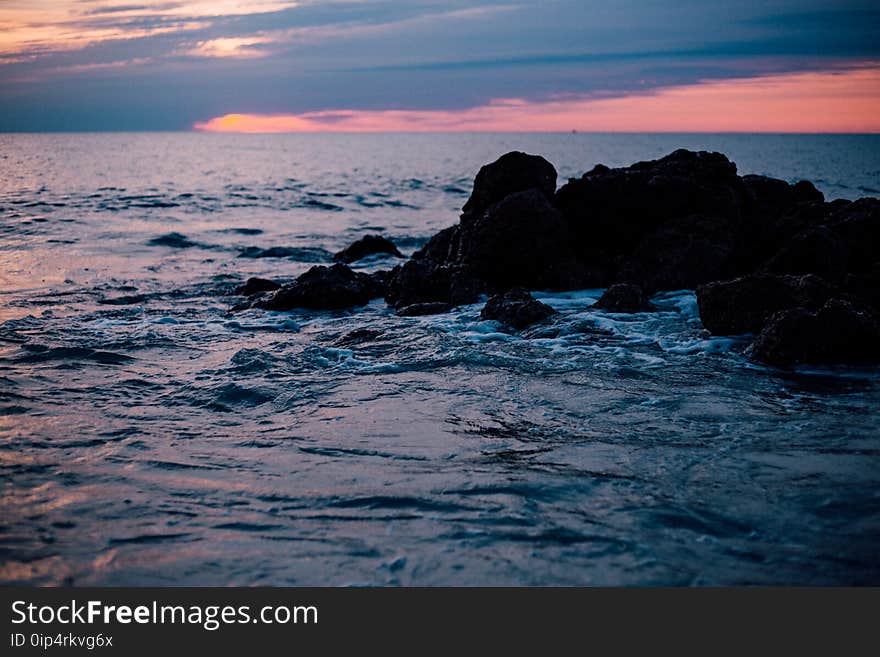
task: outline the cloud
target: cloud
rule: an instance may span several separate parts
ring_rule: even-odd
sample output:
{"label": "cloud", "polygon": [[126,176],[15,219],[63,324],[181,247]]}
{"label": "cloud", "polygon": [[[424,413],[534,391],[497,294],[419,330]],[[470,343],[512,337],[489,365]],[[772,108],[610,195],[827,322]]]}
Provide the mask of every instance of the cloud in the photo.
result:
{"label": "cloud", "polygon": [[699,81],[750,78],[853,66],[862,60],[880,61],[876,0],[767,0],[745,3],[698,0],[543,0],[539,3],[522,0],[23,0],[5,0],[0,3],[0,97],[16,99],[0,108],[0,130],[85,129],[187,129],[200,118],[230,114],[299,116],[341,108],[353,111],[459,111],[497,105],[499,97],[521,99],[537,109],[562,98],[579,100],[649,95],[658,90],[696,85]]}
{"label": "cloud", "polygon": [[199,43],[193,48],[183,53],[194,57],[238,58],[262,57],[268,55],[268,51],[260,48],[267,44],[272,43],[273,39],[266,37],[230,37],[207,40]]}
{"label": "cloud", "polygon": [[229,114],[198,123],[193,127],[199,131],[254,133],[349,131],[354,132],[525,131],[670,132],[880,132],[880,63],[871,63],[855,69],[844,71],[821,71],[707,82],[663,89],[652,93],[612,98],[570,98],[541,102],[531,102],[524,99],[502,99],[483,106],[458,110],[332,110],[291,115],[267,115]]}

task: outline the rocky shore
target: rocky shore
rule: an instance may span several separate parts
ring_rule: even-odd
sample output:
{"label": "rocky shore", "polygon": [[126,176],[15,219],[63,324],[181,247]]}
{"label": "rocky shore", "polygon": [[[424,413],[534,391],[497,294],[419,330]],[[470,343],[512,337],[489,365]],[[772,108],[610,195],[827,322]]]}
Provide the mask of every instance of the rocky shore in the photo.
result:
{"label": "rocky shore", "polygon": [[393,243],[379,236],[367,236],[336,255],[334,266],[315,266],[289,285],[252,279],[235,292],[248,298],[238,306],[282,311],[297,308],[328,310],[358,306],[380,296],[401,315],[435,314],[490,296],[481,315],[518,330],[538,321],[552,321],[553,310],[532,298],[526,290],[609,288],[596,305],[607,312],[652,312],[651,295],[664,290],[695,289],[703,325],[713,335],[756,334],[748,352],[754,360],[780,366],[808,363],[868,364],[880,361],[880,199],[828,202],[809,181],[793,183],[762,176],[737,174],[736,166],[720,153],[678,150],[660,159],[612,169],[601,165],[557,188],[557,172],[543,157],[513,151],[480,169],[458,223],[437,233],[409,259],[390,270],[364,275],[347,265],[374,253],[402,257]]}

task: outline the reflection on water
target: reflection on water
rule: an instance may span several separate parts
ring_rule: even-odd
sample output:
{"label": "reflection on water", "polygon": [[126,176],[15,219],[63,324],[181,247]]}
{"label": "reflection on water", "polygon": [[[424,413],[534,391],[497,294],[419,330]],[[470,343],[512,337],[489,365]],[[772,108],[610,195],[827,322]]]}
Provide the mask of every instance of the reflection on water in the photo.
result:
{"label": "reflection on water", "polygon": [[[624,165],[684,146],[724,150],[747,172],[813,178],[828,196],[860,196],[880,180],[880,144],[875,137],[625,136],[572,135],[370,136],[57,135],[0,137],[0,465],[3,476],[0,581],[56,584],[573,584],[878,583],[880,526],[878,370],[770,371],[742,358],[743,340],[710,338],[703,332],[690,291],[659,294],[657,314],[611,315],[590,309],[600,290],[536,294],[561,312],[554,322],[515,335],[479,318],[480,304],[435,317],[397,318],[378,300],[356,312],[230,313],[229,290],[249,275],[288,279],[365,233],[382,232],[408,253],[456,218],[478,166],[513,148],[542,153],[557,165],[563,179],[601,162]],[[285,247],[284,257],[251,257],[271,247]],[[373,270],[394,264],[377,258],[358,265]]]}

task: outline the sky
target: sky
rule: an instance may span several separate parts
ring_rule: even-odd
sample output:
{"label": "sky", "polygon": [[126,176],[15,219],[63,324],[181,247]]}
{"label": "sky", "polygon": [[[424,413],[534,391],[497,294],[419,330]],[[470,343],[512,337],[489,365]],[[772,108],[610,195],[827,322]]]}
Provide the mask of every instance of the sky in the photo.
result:
{"label": "sky", "polygon": [[880,132],[880,4],[875,0],[765,0],[761,1],[667,0],[298,0],[0,0],[0,131],[109,130],[196,130],[222,132],[521,130],[550,131],[707,132]]}

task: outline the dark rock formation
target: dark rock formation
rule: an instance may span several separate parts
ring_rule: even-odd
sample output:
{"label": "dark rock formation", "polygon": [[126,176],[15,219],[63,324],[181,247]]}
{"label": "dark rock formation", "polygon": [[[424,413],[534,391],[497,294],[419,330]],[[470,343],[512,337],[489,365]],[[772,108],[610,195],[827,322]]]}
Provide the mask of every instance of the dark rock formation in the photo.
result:
{"label": "dark rock formation", "polygon": [[[736,173],[736,166],[721,154],[678,150],[659,160],[638,163],[626,168],[597,167],[580,178],[571,180],[556,193],[555,203],[568,224],[575,253],[590,274],[589,285],[602,286],[636,275],[637,281],[652,291],[671,285],[678,287],[675,272],[667,268],[681,262],[697,271],[698,251],[704,244],[723,256],[723,260],[731,259],[740,238],[740,221],[748,199],[746,188]],[[693,273],[680,278],[691,283],[709,282],[716,273],[707,271],[704,278]],[[670,247],[678,254],[667,263],[657,259],[656,250]],[[620,276],[622,264],[627,275]]]}
{"label": "dark rock formation", "polygon": [[570,288],[580,285],[579,266],[570,249],[571,239],[564,218],[541,191],[533,189],[509,195],[480,214],[463,218],[459,225],[458,244],[454,254],[455,262],[473,276],[501,290],[516,286],[528,286],[532,288]]}
{"label": "dark rock formation", "polygon": [[509,152],[494,162],[482,167],[475,178],[473,191],[463,208],[464,215],[478,215],[491,206],[514,193],[531,189],[536,189],[548,199],[552,199],[556,189],[557,174],[554,166],[542,157],[518,152]]}
{"label": "dark rock formation", "polygon": [[652,292],[661,290],[692,289],[701,283],[730,277],[738,271],[737,257],[740,244],[740,235],[735,220],[720,216],[689,215],[668,220],[642,238],[631,254],[626,256],[616,278],[620,280],[636,282],[645,289]]}
{"label": "dark rock formation", "polygon": [[697,300],[702,323],[712,333],[718,335],[734,335],[759,332],[771,315],[780,311],[797,308],[817,309],[835,294],[835,288],[814,275],[796,276],[757,274],[726,281],[710,283],[697,288]]}
{"label": "dark rock formation", "polygon": [[[295,281],[250,304],[268,308],[340,308],[362,304],[378,293],[403,315],[443,312],[453,306],[474,303],[484,294],[493,295],[482,314],[519,328],[546,316],[548,309],[521,289],[568,289],[611,286],[595,307],[613,312],[635,312],[650,309],[646,296],[661,290],[696,288],[700,312],[705,327],[714,334],[763,333],[754,350],[770,361],[786,362],[804,358],[840,358],[853,363],[859,353],[871,355],[863,336],[870,334],[868,318],[880,304],[880,199],[827,202],[811,182],[792,183],[764,176],[738,176],[736,166],[720,153],[678,150],[662,158],[615,169],[600,165],[556,190],[556,170],[543,158],[518,152],[508,153],[480,170],[458,223],[436,234],[408,260],[387,273],[358,274],[341,265],[314,268]],[[375,252],[401,256],[389,240],[370,234],[333,257],[348,263]],[[855,340],[851,353],[828,336],[826,351],[819,350],[822,322],[835,322]],[[242,255],[304,257],[301,253],[278,249],[245,250]],[[811,332],[798,343],[792,318],[803,318]],[[153,241],[159,244],[189,247],[183,236],[171,235]]]}
{"label": "dark rock formation", "polygon": [[421,316],[445,313],[451,310],[452,306],[444,302],[424,302],[408,305],[403,307],[397,311],[397,315],[402,316]]}
{"label": "dark rock formation", "polygon": [[417,303],[428,302],[442,302],[454,305],[461,305],[476,302],[486,285],[477,280],[460,266],[441,264],[434,260],[428,259],[414,258],[395,268],[389,275],[386,299],[393,307],[400,308]]}
{"label": "dark rock formation", "polygon": [[656,310],[655,306],[650,302],[642,289],[637,285],[625,283],[620,283],[609,287],[598,301],[592,307],[614,313],[626,313],[647,312]]}
{"label": "dark rock formation", "polygon": [[520,329],[548,318],[556,312],[549,306],[533,298],[530,293],[521,288],[514,288],[502,294],[496,295],[490,298],[481,312],[481,320],[496,320],[516,329]]}
{"label": "dark rock formation", "polygon": [[281,284],[271,280],[257,277],[250,277],[244,284],[237,287],[233,290],[233,295],[249,296],[260,293],[275,291],[281,287]]}
{"label": "dark rock formation", "polygon": [[799,308],[783,311],[772,315],[750,349],[750,355],[756,360],[778,366],[787,366],[802,363],[829,364],[870,364],[880,362],[880,324],[871,312],[840,299],[832,299],[815,311]]}
{"label": "dark rock formation", "polygon": [[366,235],[334,255],[333,259],[338,262],[351,263],[373,254],[385,254],[400,258],[404,257],[397,248],[391,241],[380,235]]}
{"label": "dark rock formation", "polygon": [[277,311],[281,311],[299,308],[322,310],[342,309],[366,304],[373,298],[382,295],[382,290],[377,288],[376,282],[369,275],[355,272],[342,263],[331,266],[314,266],[296,279],[293,283],[283,286],[266,298],[257,301],[255,307]]}

